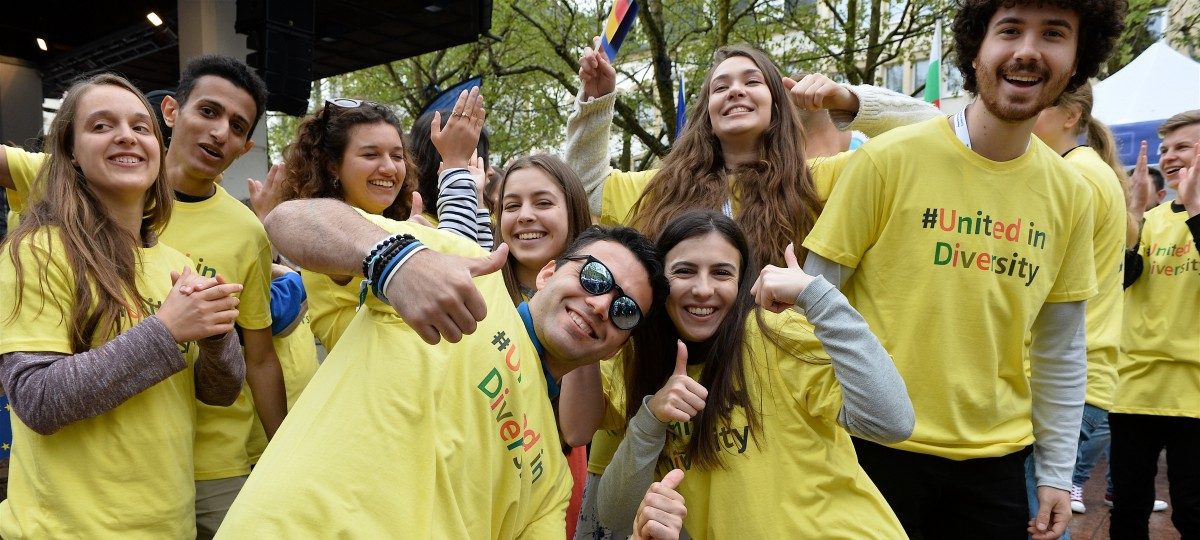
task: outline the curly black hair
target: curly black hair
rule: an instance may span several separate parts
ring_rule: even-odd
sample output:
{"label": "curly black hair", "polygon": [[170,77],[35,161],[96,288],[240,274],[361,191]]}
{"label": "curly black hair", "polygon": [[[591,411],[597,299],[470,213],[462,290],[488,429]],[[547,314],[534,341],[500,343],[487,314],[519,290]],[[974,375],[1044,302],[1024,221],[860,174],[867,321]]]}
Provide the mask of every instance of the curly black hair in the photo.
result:
{"label": "curly black hair", "polygon": [[978,54],[992,16],[1000,7],[1010,7],[1020,4],[1047,5],[1074,12],[1081,18],[1078,37],[1076,74],[1069,81],[1065,91],[1072,91],[1097,74],[1101,64],[1107,60],[1124,28],[1128,4],[1127,0],[957,0],[957,10],[952,27],[955,42],[956,64],[963,77],[963,88],[972,93],[977,93],[976,71],[972,64]]}

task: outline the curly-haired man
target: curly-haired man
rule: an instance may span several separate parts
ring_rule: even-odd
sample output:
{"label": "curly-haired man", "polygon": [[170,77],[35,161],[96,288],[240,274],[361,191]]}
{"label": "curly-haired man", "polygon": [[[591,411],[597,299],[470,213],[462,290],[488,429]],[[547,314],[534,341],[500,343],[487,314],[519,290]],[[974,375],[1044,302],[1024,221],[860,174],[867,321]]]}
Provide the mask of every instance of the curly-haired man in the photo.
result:
{"label": "curly-haired man", "polygon": [[[1124,26],[1125,0],[1040,1],[960,0],[953,26],[959,66],[967,89],[979,96],[963,113],[894,130],[861,147],[838,181],[822,215],[805,242],[811,253],[805,269],[836,279],[888,349],[911,390],[918,423],[910,440],[887,446],[856,440],[860,462],[889,502],[912,538],[1020,538],[1028,533],[1038,540],[1060,537],[1070,517],[1069,492],[1085,390],[1084,302],[1097,291],[1091,241],[1093,213],[1090,187],[1054,151],[1030,135],[1038,113],[1065,90],[1075,88],[1097,72]],[[1024,485],[1024,461],[1031,451],[1036,455],[1039,513],[1030,521]],[[1028,355],[1033,375],[1026,377],[1022,360]]]}

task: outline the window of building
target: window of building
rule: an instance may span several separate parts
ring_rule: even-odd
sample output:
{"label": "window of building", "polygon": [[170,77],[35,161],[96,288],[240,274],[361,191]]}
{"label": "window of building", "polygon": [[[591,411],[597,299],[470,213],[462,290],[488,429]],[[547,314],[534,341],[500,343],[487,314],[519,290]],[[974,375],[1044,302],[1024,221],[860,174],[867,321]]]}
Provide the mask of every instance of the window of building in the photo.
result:
{"label": "window of building", "polygon": [[903,92],[903,66],[900,64],[894,64],[884,67],[884,81],[883,86],[888,89],[897,92]]}
{"label": "window of building", "polygon": [[923,59],[914,63],[913,74],[913,79],[914,83],[913,88],[914,92],[922,89],[927,80],[930,62],[929,59]]}

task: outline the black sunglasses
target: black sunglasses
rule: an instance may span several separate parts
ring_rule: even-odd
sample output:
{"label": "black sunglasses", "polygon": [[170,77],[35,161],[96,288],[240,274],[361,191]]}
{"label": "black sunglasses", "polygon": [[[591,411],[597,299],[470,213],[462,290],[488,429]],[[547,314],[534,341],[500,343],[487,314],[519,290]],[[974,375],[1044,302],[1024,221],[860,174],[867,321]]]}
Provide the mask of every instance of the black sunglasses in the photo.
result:
{"label": "black sunglasses", "polygon": [[579,272],[580,284],[585,291],[594,296],[602,295],[614,290],[617,294],[609,306],[609,319],[618,329],[629,331],[636,327],[642,320],[643,316],[642,311],[636,302],[617,285],[611,271],[600,261],[590,255],[579,255],[581,256],[564,257],[564,260],[575,261],[585,261]]}

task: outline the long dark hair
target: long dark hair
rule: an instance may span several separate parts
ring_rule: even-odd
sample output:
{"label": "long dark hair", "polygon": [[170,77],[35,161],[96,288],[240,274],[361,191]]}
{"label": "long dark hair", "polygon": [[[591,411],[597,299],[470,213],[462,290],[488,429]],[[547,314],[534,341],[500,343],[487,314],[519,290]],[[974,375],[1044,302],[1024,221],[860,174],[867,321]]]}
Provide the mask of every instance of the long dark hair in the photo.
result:
{"label": "long dark hair", "polygon": [[[385,123],[395,128],[398,134],[404,134],[399,119],[387,106],[363,100],[358,107],[345,107],[328,103],[319,111],[303,121],[297,129],[295,139],[284,149],[284,163],[287,174],[280,188],[282,201],[303,198],[328,198],[345,199],[344,186],[337,180],[336,172],[342,161],[352,127],[357,125]],[[401,189],[395,200],[380,215],[395,220],[406,220],[409,216],[411,197],[416,185],[416,166],[407,141],[404,146],[405,176],[401,180]]]}
{"label": "long dark hair", "polygon": [[[787,243],[794,243],[800,260],[804,259],[806,252],[801,244],[814,225],[823,206],[806,163],[802,123],[782,82],[782,74],[765,53],[746,46],[726,46],[718,50],[689,116],[686,128],[662,163],[661,169],[648,184],[633,209],[632,225],[653,238],[674,218],[690,208],[721,209],[732,193],[739,204],[737,219],[751,235],[751,247],[757,261],[782,263],[782,254]],[[733,57],[747,57],[761,70],[772,97],[771,122],[761,137],[758,160],[729,170],[723,160],[720,143],[713,131],[708,109],[708,101],[713,73],[722,62]]]}
{"label": "long dark hair", "polygon": [[[127,79],[105,72],[77,83],[67,91],[45,142],[45,151],[51,155],[38,171],[28,212],[23,215],[18,227],[7,240],[18,283],[26,280],[25,264],[32,264],[44,292],[49,285],[40,269],[48,266],[50,254],[34,250],[32,260],[23,261],[19,254],[19,247],[23,239],[44,228],[52,227],[58,231],[68,263],[75,274],[74,290],[70,300],[69,334],[72,351],[76,353],[90,349],[94,338],[115,335],[122,330],[122,313],[146,313],[136,281],[140,264],[138,247],[154,245],[170,217],[174,193],[164,178],[163,165],[165,158],[161,132],[156,122],[151,122],[152,130],[159,143],[160,166],[155,179],[144,195],[144,210],[138,238],[117,224],[102,205],[79,167],[72,162],[74,151],[74,123],[79,117],[79,102],[85,94],[99,86],[112,86],[126,90],[138,97],[153,118],[154,112],[146,98]],[[62,304],[68,291],[56,291],[42,297],[53,297]],[[22,288],[18,288],[14,316],[22,301]]]}
{"label": "long dark hair", "polygon": [[[494,226],[498,237],[503,211],[503,201],[510,175],[517,170],[532,168],[540,170],[554,180],[562,191],[567,214],[567,236],[564,251],[577,236],[591,225],[591,217],[586,193],[581,181],[573,169],[559,158],[553,155],[541,153],[521,158],[515,161],[506,168],[499,182],[497,201],[500,211],[493,214]],[[511,298],[516,305],[523,301],[515,269],[520,264],[510,251],[506,264],[502,270],[505,283]]]}
{"label": "long dark hair", "polygon": [[[710,469],[723,466],[717,434],[719,427],[729,425],[731,415],[736,408],[742,408],[757,444],[759,421],[757,409],[752,406],[747,390],[745,365],[750,361],[749,352],[745,346],[747,321],[755,306],[750,290],[758,274],[758,266],[744,234],[736,222],[720,213],[709,210],[692,210],[683,213],[665,226],[655,243],[659,259],[665,262],[669,251],[683,241],[716,232],[733,245],[741,255],[737,294],[733,304],[714,335],[697,349],[703,352],[703,358],[689,358],[689,363],[704,362],[699,382],[709,391],[705,409],[691,421],[694,427],[686,450],[692,462],[703,468]],[[676,341],[681,336],[664,309],[656,309],[644,324],[634,330],[624,355],[624,377],[626,392],[626,418],[632,418],[640,407],[644,397],[656,393],[672,374],[676,352]]]}

